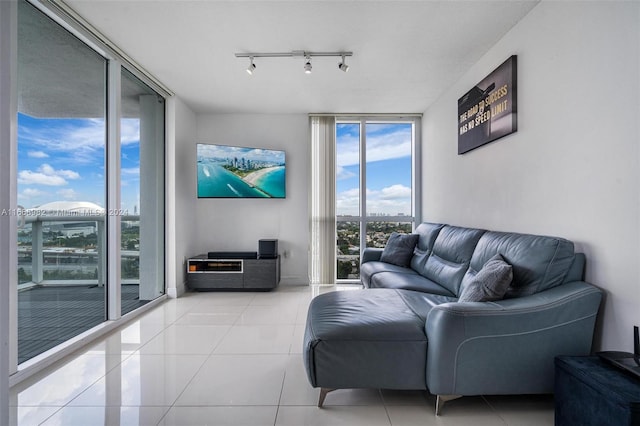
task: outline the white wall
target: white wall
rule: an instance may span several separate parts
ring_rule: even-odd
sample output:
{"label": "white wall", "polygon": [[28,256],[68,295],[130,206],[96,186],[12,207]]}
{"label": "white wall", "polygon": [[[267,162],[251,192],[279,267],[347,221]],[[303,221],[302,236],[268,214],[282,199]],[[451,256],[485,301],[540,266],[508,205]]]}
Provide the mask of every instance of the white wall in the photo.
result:
{"label": "white wall", "polygon": [[[198,115],[197,120],[197,137],[191,140],[184,150],[189,152],[188,169],[184,171],[192,176],[190,185],[183,188],[187,196],[195,199],[194,220],[196,231],[194,254],[223,250],[238,251],[257,251],[259,239],[278,238],[281,258],[281,285],[308,283],[307,259],[308,241],[308,187],[309,141],[308,116],[303,114],[287,115],[255,114],[218,114],[214,115]],[[196,199],[196,157],[195,146],[197,142],[284,150],[286,157],[286,199]]]}
{"label": "white wall", "polygon": [[[423,119],[423,220],[500,230],[561,236],[575,241],[577,250],[587,253],[586,280],[606,290],[606,299],[596,334],[596,349],[632,350],[632,325],[640,325],[640,229],[639,186],[640,2],[542,2],[525,17],[426,112]],[[457,99],[477,83],[512,54],[518,54],[518,132],[463,155],[457,155]]]}
{"label": "white wall", "polygon": [[193,142],[196,138],[196,116],[190,108],[179,98],[174,98],[175,130],[175,147],[174,160],[175,168],[174,172],[175,178],[174,196],[175,202],[175,235],[174,239],[175,245],[175,277],[169,277],[169,280],[175,279],[175,295],[179,296],[185,291],[186,273],[185,259],[194,254],[197,249],[197,239],[195,215],[196,202],[195,195],[195,174],[192,170],[195,160],[195,150]]}

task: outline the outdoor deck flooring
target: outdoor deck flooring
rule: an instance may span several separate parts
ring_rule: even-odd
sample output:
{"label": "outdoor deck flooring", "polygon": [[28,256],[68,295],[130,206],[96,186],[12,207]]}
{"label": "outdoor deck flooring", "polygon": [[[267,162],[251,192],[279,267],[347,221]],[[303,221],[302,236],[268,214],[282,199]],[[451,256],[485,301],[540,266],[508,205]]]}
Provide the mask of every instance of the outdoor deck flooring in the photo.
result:
{"label": "outdoor deck flooring", "polygon": [[[106,315],[106,301],[105,287],[100,287],[96,285],[84,285],[82,286],[40,286],[18,292],[18,362],[22,363],[105,321]],[[138,285],[124,285],[120,288],[122,293],[121,299],[123,313],[129,312],[149,302],[138,300]]]}

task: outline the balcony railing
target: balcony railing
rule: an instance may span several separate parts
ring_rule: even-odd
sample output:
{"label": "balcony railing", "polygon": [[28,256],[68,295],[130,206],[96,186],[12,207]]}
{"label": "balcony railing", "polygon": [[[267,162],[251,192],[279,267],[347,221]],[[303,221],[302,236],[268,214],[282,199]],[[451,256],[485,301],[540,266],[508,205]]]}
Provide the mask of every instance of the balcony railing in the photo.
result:
{"label": "balcony railing", "polygon": [[[30,210],[25,210],[19,222],[18,237],[18,270],[19,290],[36,285],[68,285],[91,284],[102,286],[106,281],[106,230],[104,214],[75,214],[61,215],[56,213],[28,214]],[[121,251],[122,276],[121,284],[139,284],[139,215],[122,215],[121,219],[123,247]]]}

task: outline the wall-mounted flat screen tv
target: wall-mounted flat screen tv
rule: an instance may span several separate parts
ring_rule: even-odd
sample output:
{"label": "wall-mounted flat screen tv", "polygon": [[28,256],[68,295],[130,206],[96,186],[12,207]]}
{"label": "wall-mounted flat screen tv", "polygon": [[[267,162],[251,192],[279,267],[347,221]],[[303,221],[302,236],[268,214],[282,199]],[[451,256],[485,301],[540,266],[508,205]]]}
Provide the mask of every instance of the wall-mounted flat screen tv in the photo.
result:
{"label": "wall-mounted flat screen tv", "polygon": [[285,164],[285,152],[277,150],[197,143],[197,192],[198,198],[285,198],[286,193]]}

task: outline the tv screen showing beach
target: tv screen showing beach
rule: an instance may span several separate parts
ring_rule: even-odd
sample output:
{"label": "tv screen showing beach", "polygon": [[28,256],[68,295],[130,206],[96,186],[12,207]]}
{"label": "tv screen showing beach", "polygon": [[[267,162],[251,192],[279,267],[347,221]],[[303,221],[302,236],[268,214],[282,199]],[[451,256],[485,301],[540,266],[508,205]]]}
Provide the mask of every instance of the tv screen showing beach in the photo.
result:
{"label": "tv screen showing beach", "polygon": [[206,144],[197,144],[197,190],[198,198],[285,198],[285,152],[281,151],[265,149]]}

